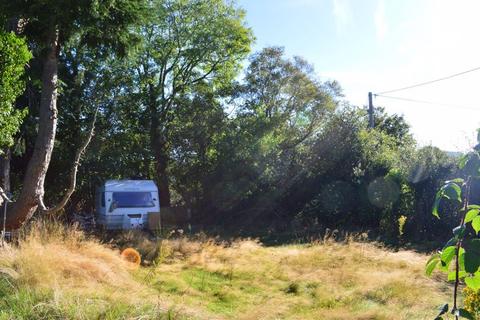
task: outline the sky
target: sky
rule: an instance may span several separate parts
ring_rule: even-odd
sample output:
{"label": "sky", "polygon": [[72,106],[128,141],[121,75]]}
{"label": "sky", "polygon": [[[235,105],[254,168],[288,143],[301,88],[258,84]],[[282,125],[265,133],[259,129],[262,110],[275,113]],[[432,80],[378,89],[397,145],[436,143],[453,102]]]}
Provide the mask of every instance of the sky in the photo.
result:
{"label": "sky", "polygon": [[[368,92],[377,93],[447,76],[467,70],[480,67],[480,1],[474,0],[237,0],[238,4],[247,11],[247,23],[256,36],[255,51],[267,46],[283,46],[289,56],[302,56],[315,66],[315,70],[321,80],[337,80],[342,87],[347,100],[354,105],[363,106],[368,103]],[[447,151],[466,151],[476,143],[476,129],[480,127],[480,70],[462,76],[409,90],[394,92],[390,96],[433,102],[433,104],[425,104],[375,97],[373,105],[385,107],[388,113],[400,114],[404,116],[420,146],[433,145]]]}

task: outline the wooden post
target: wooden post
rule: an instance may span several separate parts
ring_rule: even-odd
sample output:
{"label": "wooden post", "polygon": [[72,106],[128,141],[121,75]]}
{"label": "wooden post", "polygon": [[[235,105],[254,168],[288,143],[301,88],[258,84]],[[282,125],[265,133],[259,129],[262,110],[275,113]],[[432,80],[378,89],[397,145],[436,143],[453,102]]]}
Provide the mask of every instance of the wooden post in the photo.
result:
{"label": "wooden post", "polygon": [[369,115],[369,128],[374,128],[374,114],[373,97],[372,92],[370,92],[368,93],[369,105],[368,113]]}

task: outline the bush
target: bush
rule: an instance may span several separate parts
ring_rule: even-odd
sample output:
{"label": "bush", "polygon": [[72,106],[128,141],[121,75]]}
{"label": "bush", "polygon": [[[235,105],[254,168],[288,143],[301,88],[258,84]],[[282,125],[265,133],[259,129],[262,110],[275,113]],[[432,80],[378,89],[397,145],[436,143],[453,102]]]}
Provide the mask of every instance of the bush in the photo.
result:
{"label": "bush", "polygon": [[480,291],[471,289],[471,288],[466,287],[463,291],[464,297],[464,308],[468,311],[473,315],[475,319],[479,319],[480,317]]}

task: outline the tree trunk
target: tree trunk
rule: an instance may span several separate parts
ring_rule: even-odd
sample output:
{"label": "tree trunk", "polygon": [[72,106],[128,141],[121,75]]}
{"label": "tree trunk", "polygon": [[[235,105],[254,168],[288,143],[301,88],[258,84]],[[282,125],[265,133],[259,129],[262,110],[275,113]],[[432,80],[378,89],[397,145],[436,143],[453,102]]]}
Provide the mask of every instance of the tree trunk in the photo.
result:
{"label": "tree trunk", "polygon": [[52,30],[48,44],[47,52],[43,58],[42,83],[41,97],[39,115],[39,124],[37,136],[33,153],[27,167],[21,192],[17,200],[8,213],[7,220],[7,225],[9,229],[14,229],[19,227],[26,221],[32,217],[44,195],[44,182],[50,161],[54,145],[57,122],[57,76],[59,44],[58,43],[58,31]]}
{"label": "tree trunk", "polygon": [[[168,148],[165,136],[165,129],[161,133],[160,126],[160,117],[158,109],[158,103],[157,101],[158,95],[154,87],[150,84],[147,89],[148,91],[148,99],[147,101],[150,118],[150,142],[151,148],[154,154],[156,180],[159,191],[160,207],[171,207],[171,199],[168,176],[167,173],[169,158]],[[161,109],[166,110],[165,105],[163,105]],[[163,104],[168,103],[162,99]]]}
{"label": "tree trunk", "polygon": [[[423,241],[425,237],[425,217],[426,213],[425,209],[425,203],[423,195],[421,195],[415,199],[415,232],[414,239],[417,241]],[[422,194],[426,191],[422,190]]]}
{"label": "tree trunk", "polygon": [[156,180],[158,185],[159,193],[160,205],[163,207],[171,207],[171,198],[168,177],[167,173],[168,163],[168,155],[166,143],[159,135],[158,132],[153,134],[152,139],[152,148],[154,152],[155,162]]}
{"label": "tree trunk", "polygon": [[47,213],[51,214],[56,213],[64,209],[66,205],[70,199],[76,188],[77,174],[80,163],[81,158],[85,152],[93,137],[98,109],[98,106],[93,116],[91,124],[90,129],[87,136],[76,152],[72,165],[70,176],[70,184],[62,199],[58,204],[51,208],[46,208],[42,198],[40,198],[40,207],[43,213]]}
{"label": "tree trunk", "polygon": [[168,176],[166,171],[167,167],[167,161],[164,160],[165,156],[162,154],[156,154],[156,163],[157,181],[158,185],[160,202],[161,206],[166,207],[171,207],[171,198],[169,185]]}
{"label": "tree trunk", "polygon": [[11,152],[10,148],[5,148],[3,154],[0,158],[0,174],[1,186],[6,193],[8,194],[10,191],[10,170]]}
{"label": "tree trunk", "polygon": [[168,181],[167,169],[168,167],[168,149],[166,140],[160,130],[160,122],[159,117],[156,111],[155,99],[152,98],[150,102],[150,145],[153,151],[153,154],[155,158],[155,169],[156,179],[158,186],[158,190],[160,201],[160,206],[165,207],[170,207],[170,187]]}

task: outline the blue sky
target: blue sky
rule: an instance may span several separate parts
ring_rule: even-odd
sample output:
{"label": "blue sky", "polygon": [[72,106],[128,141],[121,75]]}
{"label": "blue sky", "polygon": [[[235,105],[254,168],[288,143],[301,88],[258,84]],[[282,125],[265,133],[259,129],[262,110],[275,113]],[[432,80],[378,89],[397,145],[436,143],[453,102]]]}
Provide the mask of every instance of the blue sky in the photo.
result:
{"label": "blue sky", "polygon": [[[253,30],[257,39],[254,50],[271,45],[284,46],[288,55],[300,55],[312,62],[321,80],[336,79],[342,85],[347,100],[356,105],[366,105],[368,91],[379,92],[433,79],[480,66],[480,1],[475,0],[279,0],[237,0],[238,4],[246,10],[248,24]],[[391,94],[400,97],[464,106],[467,108],[457,108],[434,105],[417,104],[380,98],[375,98],[375,104],[383,106],[390,112],[404,115],[420,145],[432,144],[445,150],[464,151],[475,143],[475,131],[480,125],[480,71],[433,85]]]}

